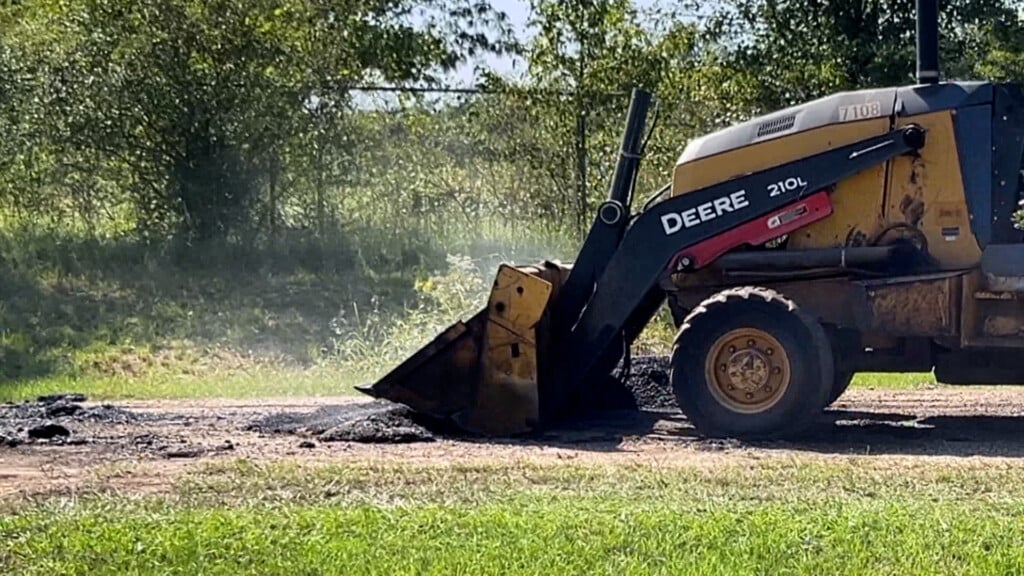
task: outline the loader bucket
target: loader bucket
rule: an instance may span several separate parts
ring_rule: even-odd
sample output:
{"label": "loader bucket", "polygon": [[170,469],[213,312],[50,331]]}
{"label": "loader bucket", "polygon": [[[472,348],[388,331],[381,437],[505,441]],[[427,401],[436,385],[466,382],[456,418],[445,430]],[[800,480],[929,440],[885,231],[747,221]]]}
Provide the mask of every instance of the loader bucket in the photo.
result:
{"label": "loader bucket", "polygon": [[569,272],[569,268],[552,262],[545,262],[537,266],[519,267],[503,265],[499,268],[486,307],[467,321],[455,323],[377,382],[358,389],[366,394],[406,405],[415,411],[438,419],[449,420],[464,430],[483,435],[502,436],[528,432],[540,424],[541,393],[538,385],[547,369],[549,310]]}

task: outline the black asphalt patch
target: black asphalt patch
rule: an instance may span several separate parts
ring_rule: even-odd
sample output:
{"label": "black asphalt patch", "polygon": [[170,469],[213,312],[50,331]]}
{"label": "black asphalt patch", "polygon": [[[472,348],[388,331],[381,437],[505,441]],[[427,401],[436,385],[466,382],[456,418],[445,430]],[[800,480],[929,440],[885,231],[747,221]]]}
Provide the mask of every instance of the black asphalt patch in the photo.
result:
{"label": "black asphalt patch", "polygon": [[429,441],[435,440],[435,435],[412,410],[405,406],[381,400],[363,403],[327,406],[305,413],[288,412],[271,414],[257,419],[247,426],[249,430],[271,433],[284,433],[314,437],[323,442],[334,442],[338,441],[376,443],[399,443]]}
{"label": "black asphalt patch", "polygon": [[54,423],[46,423],[31,427],[27,431],[27,437],[35,439],[42,439],[47,440],[59,437],[66,437],[71,435],[70,431],[64,426]]}
{"label": "black asphalt patch", "polygon": [[[631,359],[625,372],[626,377],[622,384],[633,399],[637,408],[642,410],[659,411],[677,410],[678,406],[670,380],[670,359],[665,356],[639,356]],[[612,377],[621,378],[624,370],[621,366]]]}
{"label": "black asphalt patch", "polygon": [[0,445],[15,447],[25,443],[44,442],[77,445],[91,440],[79,433],[81,423],[116,424],[129,424],[137,422],[159,420],[161,416],[137,412],[109,404],[84,406],[80,403],[87,400],[83,394],[74,393],[41,396],[35,400],[0,405]]}
{"label": "black asphalt patch", "polygon": [[[327,406],[304,412],[284,411],[261,416],[249,422],[238,422],[241,428],[266,434],[289,434],[301,438],[301,447],[315,447],[315,442],[407,443],[432,441],[443,436],[465,436],[449,423],[441,423],[416,413],[408,407],[383,400]],[[85,424],[127,425],[164,420],[189,420],[189,417],[138,412],[111,404],[86,405],[87,397],[78,393],[45,395],[33,401],[0,405],[0,446],[15,446],[26,443],[78,444],[84,442],[113,442],[99,428]],[[669,411],[676,407],[668,375],[668,358],[655,356],[641,356],[632,359],[626,371],[621,367],[602,383],[595,383],[591,396],[596,411]],[[137,449],[158,453],[170,458],[195,458],[210,450],[217,451],[224,449],[169,445],[170,439],[140,435],[129,438],[130,445]],[[91,438],[85,430],[93,430],[97,437]]]}

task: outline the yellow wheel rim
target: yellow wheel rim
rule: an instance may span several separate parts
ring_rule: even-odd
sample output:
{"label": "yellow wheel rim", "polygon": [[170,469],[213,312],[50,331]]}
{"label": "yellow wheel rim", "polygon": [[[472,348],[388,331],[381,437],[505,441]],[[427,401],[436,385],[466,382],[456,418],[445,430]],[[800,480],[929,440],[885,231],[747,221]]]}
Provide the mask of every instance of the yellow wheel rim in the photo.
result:
{"label": "yellow wheel rim", "polygon": [[746,414],[758,413],[769,409],[777,403],[784,394],[790,383],[790,362],[784,349],[774,337],[764,331],[753,328],[740,328],[731,331],[719,338],[710,349],[706,362],[706,381],[711,393],[718,402],[733,411]]}

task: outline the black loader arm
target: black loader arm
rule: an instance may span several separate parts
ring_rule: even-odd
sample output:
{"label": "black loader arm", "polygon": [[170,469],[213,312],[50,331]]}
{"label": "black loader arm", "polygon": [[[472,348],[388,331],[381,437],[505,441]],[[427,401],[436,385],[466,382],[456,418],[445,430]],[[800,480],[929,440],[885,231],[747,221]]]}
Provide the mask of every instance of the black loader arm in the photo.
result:
{"label": "black loader arm", "polygon": [[600,205],[584,242],[573,263],[572,270],[562,290],[558,305],[554,309],[554,322],[555,330],[563,333],[569,330],[581,312],[592,292],[595,284],[620,244],[630,221],[630,204],[643,150],[643,134],[652,95],[636,89],[632,95],[624,129],[619,156],[606,200]]}
{"label": "black loader arm", "polygon": [[920,149],[925,143],[924,131],[916,126],[907,126],[845,146],[762,171],[749,174],[660,202],[639,215],[626,232],[592,287],[588,287],[585,307],[572,324],[561,355],[564,372],[571,380],[564,393],[575,395],[582,393],[584,382],[608,374],[622,357],[624,348],[622,337],[626,326],[644,326],[665,299],[658,285],[659,278],[670,267],[684,268],[693,262],[687,251],[766,217],[769,226],[784,224],[788,216],[797,216],[817,195],[824,196],[839,181],[897,156]]}

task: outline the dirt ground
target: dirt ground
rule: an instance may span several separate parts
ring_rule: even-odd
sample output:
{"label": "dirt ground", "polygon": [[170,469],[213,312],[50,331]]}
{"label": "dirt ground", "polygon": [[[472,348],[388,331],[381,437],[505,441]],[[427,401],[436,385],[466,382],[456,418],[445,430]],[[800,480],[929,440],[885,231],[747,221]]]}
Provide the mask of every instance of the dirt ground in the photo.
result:
{"label": "dirt ground", "polygon": [[813,459],[871,455],[894,462],[920,463],[922,458],[961,459],[1019,459],[1024,457],[1024,389],[963,388],[904,391],[850,390],[828,413],[824,421],[799,442],[745,443],[697,439],[683,416],[675,411],[627,411],[605,412],[528,439],[493,441],[465,438],[439,437],[432,441],[396,443],[324,442],[300,429],[283,434],[251,429],[251,425],[270,414],[306,415],[320,407],[358,408],[369,402],[361,398],[333,398],[123,402],[113,406],[87,402],[77,402],[79,417],[58,419],[69,435],[23,441],[0,441],[0,497],[13,498],[46,492],[71,492],[95,485],[98,474],[107,488],[143,493],[167,487],[178,475],[201,463],[242,458],[257,461],[300,459],[340,463],[406,462],[416,464],[502,462],[550,462],[649,463],[659,465],[709,466],[770,458]]}

